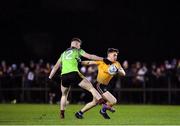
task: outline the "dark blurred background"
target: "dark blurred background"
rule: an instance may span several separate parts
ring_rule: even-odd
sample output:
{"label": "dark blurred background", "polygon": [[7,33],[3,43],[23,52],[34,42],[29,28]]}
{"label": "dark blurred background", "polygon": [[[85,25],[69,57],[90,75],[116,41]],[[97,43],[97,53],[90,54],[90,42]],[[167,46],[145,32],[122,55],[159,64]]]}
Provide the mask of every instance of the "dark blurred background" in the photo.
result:
{"label": "dark blurred background", "polygon": [[137,60],[149,62],[156,61],[162,61],[166,59],[179,58],[180,56],[179,49],[180,51],[179,40],[180,40],[179,33],[180,24],[179,3],[173,2],[169,0],[162,1],[126,0],[113,1],[87,0],[19,0],[7,0],[0,2],[0,37],[0,59],[10,62],[15,62],[28,61],[32,59],[34,60],[42,58],[49,61],[54,62],[56,61],[60,54],[65,48],[69,47],[70,41],[72,37],[78,37],[82,39],[83,43],[82,47],[85,51],[102,56],[106,56],[106,51],[108,47],[114,47],[120,49],[120,60],[136,61]]}
{"label": "dark blurred background", "polygon": [[[96,54],[105,57],[107,48],[111,47],[118,48],[120,52],[119,60],[126,72],[126,77],[122,78],[114,77],[110,85],[111,91],[120,103],[137,103],[160,104],[180,104],[180,54],[179,52],[180,48],[179,43],[180,39],[179,35],[180,23],[180,3],[168,0],[163,1],[125,0],[114,0],[110,1],[96,0],[2,0],[0,3],[0,89],[0,102],[4,103],[9,102],[15,103],[20,102],[54,103],[59,101],[60,96],[59,87],[60,79],[59,77],[60,71],[58,71],[52,84],[49,84],[47,78],[53,66],[63,51],[70,46],[70,40],[74,37],[78,37],[83,40],[82,48],[89,53]],[[74,89],[70,95],[70,102],[75,103],[89,101],[90,96],[80,90]],[[85,67],[81,66],[80,70],[93,84],[96,78],[97,69],[92,67]],[[76,97],[71,100],[71,96]]]}

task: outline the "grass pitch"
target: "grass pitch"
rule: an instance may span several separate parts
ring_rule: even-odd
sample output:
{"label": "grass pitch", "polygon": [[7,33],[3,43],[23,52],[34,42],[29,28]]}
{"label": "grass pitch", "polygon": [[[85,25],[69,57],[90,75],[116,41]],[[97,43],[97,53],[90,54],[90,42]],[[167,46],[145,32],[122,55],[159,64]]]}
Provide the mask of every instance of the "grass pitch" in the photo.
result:
{"label": "grass pitch", "polygon": [[0,104],[0,125],[180,125],[180,106],[175,106],[153,105],[119,105],[115,106],[116,111],[117,112],[113,113],[108,112],[111,118],[110,120],[106,120],[99,114],[100,106],[98,106],[92,109],[86,113],[84,115],[84,119],[79,120],[75,118],[74,113],[79,110],[84,106],[82,105],[69,105],[67,108],[65,115],[65,119],[59,119],[59,106],[57,105],[39,104]]}

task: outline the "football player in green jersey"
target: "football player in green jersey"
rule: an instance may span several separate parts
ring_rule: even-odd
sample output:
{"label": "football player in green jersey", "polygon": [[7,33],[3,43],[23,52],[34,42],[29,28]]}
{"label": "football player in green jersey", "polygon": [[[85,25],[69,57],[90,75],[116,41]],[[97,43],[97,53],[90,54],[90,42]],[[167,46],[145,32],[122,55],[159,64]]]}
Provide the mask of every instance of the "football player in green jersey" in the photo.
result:
{"label": "football player in green jersey", "polygon": [[82,41],[78,38],[74,38],[71,40],[71,44],[70,48],[69,48],[63,52],[53,68],[49,76],[49,79],[53,79],[52,78],[58,69],[61,67],[61,90],[62,94],[60,104],[60,116],[63,120],[68,95],[71,85],[75,85],[79,86],[84,89],[85,89],[91,93],[99,102],[99,104],[105,103],[102,97],[98,92],[93,86],[90,81],[89,81],[79,72],[78,67],[78,59],[82,56],[88,59],[95,60],[103,60],[103,58],[98,56],[87,53],[79,47],[81,47],[81,45]]}

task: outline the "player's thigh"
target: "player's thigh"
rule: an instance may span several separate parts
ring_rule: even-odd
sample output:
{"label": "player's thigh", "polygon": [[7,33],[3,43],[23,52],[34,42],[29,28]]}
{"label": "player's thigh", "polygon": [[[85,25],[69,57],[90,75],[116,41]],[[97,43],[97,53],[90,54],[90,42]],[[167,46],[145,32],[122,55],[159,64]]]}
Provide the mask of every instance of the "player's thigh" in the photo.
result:
{"label": "player's thigh", "polygon": [[117,100],[109,91],[107,91],[102,94],[102,95],[104,99],[113,104],[116,104]]}
{"label": "player's thigh", "polygon": [[80,87],[89,91],[92,87],[93,89],[93,87],[90,81],[88,81],[85,77],[79,84]]}
{"label": "player's thigh", "polygon": [[94,104],[98,104],[98,101],[94,96],[92,101]]}
{"label": "player's thigh", "polygon": [[62,95],[68,95],[70,88],[71,87],[64,87],[61,83],[61,91]]}

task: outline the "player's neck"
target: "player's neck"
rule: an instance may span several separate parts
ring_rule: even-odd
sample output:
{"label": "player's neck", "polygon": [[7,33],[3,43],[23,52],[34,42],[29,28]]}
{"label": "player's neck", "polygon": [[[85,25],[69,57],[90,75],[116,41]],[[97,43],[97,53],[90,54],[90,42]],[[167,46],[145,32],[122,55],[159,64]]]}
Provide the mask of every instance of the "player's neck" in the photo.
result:
{"label": "player's neck", "polygon": [[79,49],[73,46],[69,47],[73,49]]}
{"label": "player's neck", "polygon": [[107,57],[108,60],[112,62],[113,62],[111,58]]}

